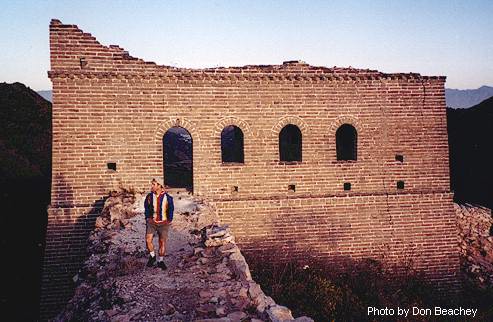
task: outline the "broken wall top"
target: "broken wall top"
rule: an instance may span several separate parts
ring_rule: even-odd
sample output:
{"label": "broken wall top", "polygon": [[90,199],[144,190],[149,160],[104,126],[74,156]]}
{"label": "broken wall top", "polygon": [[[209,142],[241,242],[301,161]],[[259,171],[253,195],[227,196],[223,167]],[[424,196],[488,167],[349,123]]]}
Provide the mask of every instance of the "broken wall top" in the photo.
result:
{"label": "broken wall top", "polygon": [[125,77],[143,76],[148,77],[163,77],[195,79],[237,79],[246,78],[274,80],[284,79],[306,81],[328,80],[389,79],[432,80],[446,81],[444,76],[425,76],[415,73],[382,73],[375,70],[335,67],[331,68],[312,66],[301,61],[287,61],[280,65],[248,65],[240,67],[222,67],[198,69],[180,68],[158,65],[153,62],[147,62],[141,59],[133,57],[122,48],[116,45],[105,46],[99,43],[96,38],[89,33],[85,33],[75,25],[63,24],[58,20],[53,19],[50,24],[50,53],[51,71],[48,72],[50,78],[59,77],[72,77],[78,75],[88,77],[112,77],[116,76]]}

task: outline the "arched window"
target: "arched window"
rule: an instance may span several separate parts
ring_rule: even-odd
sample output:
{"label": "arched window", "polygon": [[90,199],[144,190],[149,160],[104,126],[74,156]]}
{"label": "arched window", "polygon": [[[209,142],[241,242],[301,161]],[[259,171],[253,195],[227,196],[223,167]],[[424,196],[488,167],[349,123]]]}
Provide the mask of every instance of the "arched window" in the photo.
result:
{"label": "arched window", "polygon": [[238,126],[231,125],[224,128],[221,133],[221,144],[222,162],[227,162],[244,163],[244,136],[242,131]]}
{"label": "arched window", "polygon": [[279,136],[279,149],[280,161],[302,161],[302,135],[300,130],[296,125],[288,124],[280,131]]}
{"label": "arched window", "polygon": [[336,140],[337,160],[357,160],[357,131],[352,125],[348,124],[342,124],[336,132]]}

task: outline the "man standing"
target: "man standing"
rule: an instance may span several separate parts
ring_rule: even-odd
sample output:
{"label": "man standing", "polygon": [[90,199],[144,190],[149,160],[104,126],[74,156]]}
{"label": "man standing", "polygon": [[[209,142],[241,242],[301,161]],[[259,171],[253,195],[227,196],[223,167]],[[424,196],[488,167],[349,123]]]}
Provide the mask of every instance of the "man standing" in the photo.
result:
{"label": "man standing", "polygon": [[148,267],[152,267],[156,261],[156,255],[154,250],[153,239],[154,234],[157,232],[159,237],[159,254],[157,266],[164,270],[167,268],[164,262],[164,258],[166,249],[166,241],[168,233],[173,217],[174,206],[172,197],[167,193],[162,180],[154,178],[151,182],[151,192],[146,197],[144,203],[146,223],[146,245],[150,255],[147,265]]}

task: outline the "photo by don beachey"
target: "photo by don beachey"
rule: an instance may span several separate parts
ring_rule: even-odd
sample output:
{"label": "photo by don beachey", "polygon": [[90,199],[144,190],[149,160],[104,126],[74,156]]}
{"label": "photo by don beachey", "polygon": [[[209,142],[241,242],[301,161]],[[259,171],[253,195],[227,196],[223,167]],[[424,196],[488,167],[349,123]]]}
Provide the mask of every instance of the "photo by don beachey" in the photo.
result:
{"label": "photo by don beachey", "polygon": [[391,308],[385,307],[386,308],[367,307],[367,316],[402,316],[406,317],[411,316],[460,316],[475,317],[477,313],[478,309],[474,308],[465,308],[461,307],[455,308],[445,308],[436,306],[432,308],[422,308],[414,306],[410,308],[403,308],[399,307],[395,308]]}

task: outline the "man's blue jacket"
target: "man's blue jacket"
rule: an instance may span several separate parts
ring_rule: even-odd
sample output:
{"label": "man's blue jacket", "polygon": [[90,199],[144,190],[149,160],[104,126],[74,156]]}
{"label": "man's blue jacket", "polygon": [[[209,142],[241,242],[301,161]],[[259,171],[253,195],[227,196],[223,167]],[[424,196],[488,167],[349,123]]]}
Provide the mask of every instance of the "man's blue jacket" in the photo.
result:
{"label": "man's blue jacket", "polygon": [[[154,213],[153,197],[153,193],[151,192],[146,196],[144,204],[145,212],[145,218],[152,218]],[[173,219],[174,206],[173,199],[167,192],[163,195],[166,196],[168,205],[167,207],[166,218],[170,223]],[[164,198],[165,197],[160,197],[162,198],[158,198],[160,212],[161,213],[157,216],[162,218],[162,205]]]}

